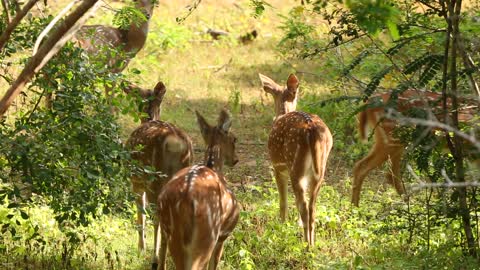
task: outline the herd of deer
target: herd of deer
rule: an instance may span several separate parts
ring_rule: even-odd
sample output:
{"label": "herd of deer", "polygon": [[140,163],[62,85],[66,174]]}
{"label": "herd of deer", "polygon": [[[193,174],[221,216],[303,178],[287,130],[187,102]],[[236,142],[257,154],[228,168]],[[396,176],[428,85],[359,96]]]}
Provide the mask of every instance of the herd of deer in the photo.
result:
{"label": "herd of deer", "polygon": [[[216,126],[210,125],[200,113],[196,112],[197,119],[203,139],[207,147],[202,165],[191,165],[193,158],[192,142],[188,135],[173,124],[160,120],[160,106],[166,91],[165,85],[160,81],[152,91],[140,89],[132,85],[128,91],[136,91],[147,103],[143,108],[146,117],[138,128],[133,131],[127,143],[133,158],[142,165],[154,168],[155,174],[152,182],[150,173],[136,173],[131,180],[133,191],[136,195],[138,235],[138,249],[145,251],[145,210],[147,203],[154,204],[154,251],[152,269],[165,269],[167,246],[177,269],[203,269],[208,263],[208,269],[216,269],[222,254],[224,242],[234,228],[239,218],[239,206],[222,173],[223,164],[234,166],[238,161],[235,149],[236,138],[230,130],[232,120],[230,115],[225,109],[221,110]],[[314,245],[315,211],[316,199],[326,171],[327,160],[333,145],[332,135],[328,127],[317,115],[296,111],[299,82],[297,77],[293,74],[288,77],[285,88],[263,74],[258,74],[265,92],[274,96],[275,117],[268,140],[268,149],[280,198],[280,218],[284,222],[287,216],[287,195],[289,178],[291,183],[304,232],[304,239],[310,246]],[[361,138],[365,139],[368,125],[374,129],[374,144],[369,154],[355,164],[353,171],[352,203],[358,207],[362,184],[368,173],[386,162],[391,161],[391,169],[387,174],[387,182],[393,185],[399,194],[406,192],[400,178],[400,163],[405,146],[392,135],[397,121],[387,118],[383,106],[369,106],[359,114],[359,126]],[[100,25],[83,27],[76,37],[79,46],[95,54],[100,46],[121,47],[124,53],[106,63],[113,72],[121,72],[132,58],[144,45],[148,31],[148,20],[141,25],[132,25],[127,31]],[[407,90],[398,96],[398,111],[403,112],[413,107],[422,107],[442,98],[438,93],[414,90]],[[137,6],[150,18],[153,9],[152,0],[136,0]],[[460,111],[460,121],[469,121],[474,114],[470,108]],[[385,103],[390,99],[390,92],[373,96]],[[88,36],[93,34],[95,40],[93,44]]]}
{"label": "herd of deer", "polygon": [[[239,218],[239,206],[232,191],[227,188],[227,182],[222,173],[223,164],[234,166],[238,161],[235,149],[236,138],[230,131],[232,120],[229,113],[224,109],[220,112],[217,124],[213,126],[208,123],[200,113],[196,111],[197,119],[201,133],[207,147],[202,165],[190,166],[193,158],[192,143],[187,134],[173,124],[159,120],[160,105],[166,92],[165,85],[160,81],[152,91],[144,91],[143,95],[149,104],[143,108],[146,116],[141,125],[133,131],[126,145],[132,150],[132,158],[145,166],[153,167],[158,174],[152,182],[148,173],[136,173],[131,180],[133,190],[137,197],[137,222],[139,233],[139,250],[145,250],[145,209],[147,202],[155,204],[154,225],[154,242],[153,269],[165,269],[167,246],[177,269],[203,269],[208,263],[209,269],[215,269],[221,257],[224,241],[233,230]],[[304,236],[309,245],[314,245],[315,203],[319,189],[324,177],[328,156],[333,144],[332,136],[328,128],[318,116],[295,110],[299,85],[297,77],[293,74],[289,76],[286,87],[282,87],[269,78],[260,74],[264,90],[274,97],[276,115],[269,138],[268,147],[280,195],[280,213],[282,221],[286,219],[288,179],[290,176],[304,229]]]}
{"label": "herd of deer", "polygon": [[[132,150],[132,158],[143,165],[153,167],[157,174],[152,182],[150,173],[137,173],[130,179],[137,198],[137,222],[139,233],[138,249],[145,250],[145,208],[148,202],[154,205],[154,252],[152,269],[165,269],[167,246],[177,269],[202,269],[208,264],[209,269],[215,269],[221,257],[224,241],[233,230],[239,218],[239,206],[222,173],[223,164],[234,166],[238,161],[235,151],[236,136],[230,131],[232,120],[226,109],[221,110],[216,126],[210,125],[200,113],[196,114],[201,133],[207,147],[202,165],[191,165],[193,156],[192,143],[188,135],[173,124],[159,120],[160,105],[166,92],[165,84],[159,82],[152,91],[143,91],[142,96],[149,102],[144,108],[145,117],[139,127],[133,131],[126,145]],[[291,183],[304,232],[304,238],[310,247],[314,245],[315,209],[316,198],[325,175],[327,160],[334,141],[329,128],[317,115],[296,111],[299,82],[297,77],[292,74],[288,77],[285,88],[264,75],[259,74],[264,90],[274,97],[275,117],[268,140],[268,149],[280,197],[280,218],[284,222],[287,216],[287,194],[289,178]],[[405,146],[392,135],[396,124],[394,120],[386,118],[384,108],[370,107],[358,114],[361,137],[365,139],[367,126],[374,128],[375,143],[368,155],[355,164],[352,203],[358,207],[360,190],[364,179],[369,172],[390,160],[393,168],[387,173],[387,181],[392,184],[400,195],[405,192],[400,176],[400,161]],[[427,101],[439,100],[441,94],[408,90],[398,96],[400,112],[415,106],[425,105]],[[388,93],[374,96],[386,102],[391,97]],[[462,113],[460,119],[466,121],[472,118],[472,113]],[[421,95],[428,100],[415,99]]]}

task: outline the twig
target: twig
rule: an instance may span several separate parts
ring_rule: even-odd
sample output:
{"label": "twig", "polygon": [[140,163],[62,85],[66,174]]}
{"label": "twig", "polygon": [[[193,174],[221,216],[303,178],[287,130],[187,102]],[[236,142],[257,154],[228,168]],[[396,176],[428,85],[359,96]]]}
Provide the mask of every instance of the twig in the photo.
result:
{"label": "twig", "polygon": [[387,112],[386,117],[393,120],[397,121],[401,125],[411,125],[411,124],[424,126],[443,130],[447,132],[452,132],[463,139],[469,142],[478,149],[480,150],[480,144],[475,137],[467,134],[449,125],[442,123],[438,121],[431,120],[427,120],[415,118],[405,117],[397,112],[396,110],[390,108],[385,111]]}
{"label": "twig", "polygon": [[472,182],[456,182],[436,183],[427,183],[423,182],[417,185],[413,185],[412,187],[412,191],[418,191],[422,190],[426,188],[449,188],[470,187],[480,187],[480,182],[476,181]]}
{"label": "twig", "polygon": [[202,0],[195,0],[192,5],[190,5],[188,6],[188,10],[187,14],[182,17],[177,17],[176,20],[177,23],[181,23],[187,19],[193,12],[193,11],[197,9],[200,4]]}
{"label": "twig", "polygon": [[217,69],[212,72],[215,73],[216,73],[225,68],[231,64],[233,60],[233,58],[230,58],[230,60],[228,62]]}

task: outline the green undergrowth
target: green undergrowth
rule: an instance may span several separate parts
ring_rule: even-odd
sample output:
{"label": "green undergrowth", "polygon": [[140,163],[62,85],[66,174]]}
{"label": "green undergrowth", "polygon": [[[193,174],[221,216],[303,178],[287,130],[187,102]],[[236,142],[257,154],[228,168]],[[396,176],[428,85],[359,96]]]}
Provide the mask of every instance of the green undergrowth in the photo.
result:
{"label": "green undergrowth", "polygon": [[[350,178],[333,185],[327,184],[322,187],[317,201],[316,236],[315,247],[308,249],[302,238],[302,230],[297,223],[298,214],[294,206],[293,195],[289,195],[289,215],[286,223],[279,223],[278,195],[273,180],[264,179],[260,185],[244,186],[234,189],[242,208],[239,223],[227,241],[220,269],[476,269],[475,262],[463,257],[461,249],[450,244],[457,234],[459,223],[431,224],[428,246],[426,242],[425,228],[426,224],[425,209],[411,206],[422,201],[420,196],[412,199],[417,203],[406,204],[390,190],[364,190],[361,208],[352,207],[347,196],[342,195],[343,191],[350,189]],[[130,215],[122,216],[107,215],[95,220],[87,227],[64,227],[60,230],[49,208],[40,204],[27,209],[7,208],[9,201],[3,200],[0,206],[0,219],[12,214],[10,225],[4,231],[0,252],[0,259],[3,269],[15,269],[28,265],[35,269],[148,269],[152,244],[151,221],[148,227],[148,253],[137,254],[137,236],[134,225],[134,212],[130,210]],[[81,241],[71,243],[71,234],[76,234]],[[70,260],[65,259],[67,255],[71,256]]]}

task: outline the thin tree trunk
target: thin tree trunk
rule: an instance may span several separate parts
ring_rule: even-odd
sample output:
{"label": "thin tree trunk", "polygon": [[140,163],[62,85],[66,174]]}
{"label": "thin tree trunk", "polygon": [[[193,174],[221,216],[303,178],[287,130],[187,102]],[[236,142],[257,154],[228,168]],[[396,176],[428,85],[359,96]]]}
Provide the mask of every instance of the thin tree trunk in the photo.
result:
{"label": "thin tree trunk", "polygon": [[[459,128],[458,121],[458,113],[457,109],[459,106],[458,101],[457,70],[457,53],[459,45],[459,39],[460,33],[459,24],[462,1],[460,0],[456,1],[452,0],[449,6],[450,23],[452,24],[452,46],[450,68],[450,73],[452,77],[451,82],[453,127],[457,129]],[[477,247],[473,233],[471,223],[470,213],[467,200],[467,187],[458,188],[459,196],[459,202],[460,214],[465,234],[467,245],[469,255],[476,257],[477,251]],[[455,161],[456,177],[456,182],[465,182],[463,143],[461,138],[454,134],[453,136],[453,140],[455,147],[453,155]]]}
{"label": "thin tree trunk", "polygon": [[50,36],[39,49],[37,53],[29,59],[24,69],[0,101],[0,116],[3,116],[6,111],[16,97],[21,91],[26,83],[31,79],[36,72],[41,69],[43,65],[47,63],[52,56],[59,50],[68,39],[63,36],[69,33],[73,34],[70,30],[76,27],[80,27],[80,22],[84,22],[88,18],[85,16],[81,21],[82,16],[93,6],[99,1],[97,0],[84,0],[78,7],[78,8],[65,18],[65,20],[57,26]]}
{"label": "thin tree trunk", "polygon": [[9,6],[7,2],[7,0],[1,0],[2,4],[2,5],[4,9],[5,15],[6,13],[7,24],[10,24],[11,19],[10,15]]}
{"label": "thin tree trunk", "polygon": [[21,11],[17,13],[14,19],[10,22],[5,30],[0,37],[0,51],[2,51],[6,43],[9,39],[13,30],[17,27],[20,22],[34,5],[39,0],[30,0],[24,7]]}

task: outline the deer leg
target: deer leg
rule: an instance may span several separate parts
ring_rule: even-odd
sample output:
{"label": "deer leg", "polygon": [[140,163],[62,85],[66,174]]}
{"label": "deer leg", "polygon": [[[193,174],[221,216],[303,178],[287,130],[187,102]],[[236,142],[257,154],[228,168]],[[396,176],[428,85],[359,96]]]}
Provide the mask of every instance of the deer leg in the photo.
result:
{"label": "deer leg", "polygon": [[160,240],[159,242],[160,232],[159,219],[157,214],[154,214],[154,247],[152,259],[152,270],[155,270],[160,269],[159,266],[159,258]]}
{"label": "deer leg", "polygon": [[274,171],[275,179],[277,186],[279,194],[280,212],[280,218],[282,222],[285,222],[287,216],[288,210],[287,202],[288,188],[288,178],[289,178],[287,166],[281,165],[279,166],[274,166]]}
{"label": "deer leg", "polygon": [[319,191],[322,183],[323,177],[322,175],[322,178],[317,181],[312,180],[312,184],[310,190],[309,213],[309,220],[308,229],[310,241],[309,245],[313,247],[315,240],[315,226],[316,206],[316,202],[318,194]]}
{"label": "deer leg", "polygon": [[224,242],[226,238],[222,239],[219,239],[213,251],[213,253],[208,266],[208,270],[215,270],[221,258],[223,252]]}
{"label": "deer leg", "polygon": [[160,252],[159,259],[160,257],[160,262],[158,268],[158,270],[165,270],[166,268],[166,262],[167,244],[167,237],[166,233],[161,230],[161,237]]}
{"label": "deer leg", "polygon": [[352,190],[352,203],[356,206],[358,206],[359,202],[361,188],[364,180],[367,174],[372,170],[378,167],[386,161],[388,157],[387,149],[385,145],[376,141],[374,146],[368,155],[361,160],[356,163],[354,167],[353,174],[354,178]]}
{"label": "deer leg", "polygon": [[303,227],[304,231],[304,240],[310,244],[310,237],[308,229],[310,222],[309,220],[308,203],[305,195],[307,186],[306,181],[308,179],[304,176],[291,175],[292,183],[293,188],[296,201],[296,205],[301,217]]}
{"label": "deer leg", "polygon": [[145,242],[145,218],[146,218],[144,213],[145,211],[146,200],[146,196],[145,192],[140,192],[142,193],[137,194],[136,198],[137,212],[137,219],[136,224],[137,222],[138,238],[139,236],[138,245],[139,251],[142,252],[146,249]]}
{"label": "deer leg", "polygon": [[394,186],[398,194],[401,195],[405,193],[405,190],[403,184],[401,180],[401,175],[400,171],[401,167],[401,161],[403,154],[403,146],[394,146],[390,152],[389,158],[391,162],[391,169],[387,174],[387,176],[388,182]]}

